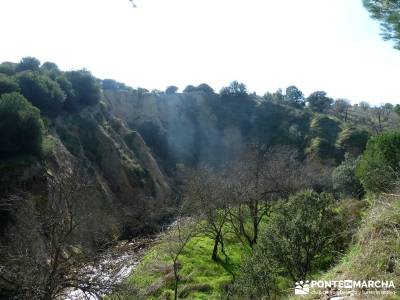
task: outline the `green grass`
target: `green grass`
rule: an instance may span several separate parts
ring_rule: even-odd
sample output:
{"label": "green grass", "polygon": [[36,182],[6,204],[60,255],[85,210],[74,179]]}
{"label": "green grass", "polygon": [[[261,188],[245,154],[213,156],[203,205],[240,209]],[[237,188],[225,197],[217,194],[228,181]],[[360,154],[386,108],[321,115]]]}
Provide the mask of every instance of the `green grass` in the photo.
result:
{"label": "green grass", "polygon": [[[184,249],[178,260],[181,265],[179,272],[182,277],[178,291],[180,298],[209,300],[214,299],[220,299],[225,285],[229,284],[232,281],[234,274],[237,274],[244,251],[243,247],[234,237],[227,234],[225,244],[226,252],[228,257],[227,261],[223,254],[219,252],[219,259],[217,263],[211,259],[213,247],[213,240],[202,234],[200,234],[190,240]],[[146,255],[138,267],[131,275],[128,279],[128,283],[139,288],[141,296],[145,299],[173,299],[173,279],[166,280],[168,275],[159,269],[172,268],[172,262],[165,251],[165,241],[153,247]],[[152,292],[149,292],[156,284],[161,287]],[[123,299],[138,299],[133,296],[130,298],[129,296]]]}
{"label": "green grass", "polygon": [[[400,201],[399,197],[385,196],[375,200],[364,218],[360,228],[356,235],[354,242],[338,264],[330,270],[314,280],[343,280],[347,279],[358,280],[374,280],[393,281],[396,288],[396,296],[383,296],[372,299],[384,299],[389,300],[400,299]],[[389,262],[391,257],[395,258],[395,266],[390,271]],[[311,296],[305,299],[315,299]],[[289,299],[296,299],[295,297]]]}
{"label": "green grass", "polygon": [[52,136],[51,135],[47,135],[43,137],[43,139],[41,147],[42,156],[45,158],[51,156],[54,152],[56,148],[56,142]]}
{"label": "green grass", "polygon": [[[315,280],[343,280],[347,279],[360,280],[373,280],[394,281],[397,295],[375,298],[389,300],[400,299],[400,197],[386,195],[369,202],[370,206],[363,214],[362,222],[348,250],[333,268],[324,273],[316,274],[311,278]],[[239,272],[240,265],[248,249],[241,244],[233,234],[227,232],[231,229],[227,226],[225,236],[225,246],[229,258],[226,262],[223,254],[219,254],[219,262],[214,262],[211,258],[213,241],[203,234],[194,237],[186,246],[178,260],[181,264],[180,274],[182,277],[178,292],[180,295],[179,299],[220,299],[224,292],[224,287],[231,282],[235,274]],[[172,267],[172,263],[165,251],[165,242],[161,241],[148,252],[134,273],[128,278],[127,282],[138,288],[142,297],[134,296],[128,296],[122,299],[173,299],[173,280],[167,278],[166,273],[159,270]],[[393,269],[389,270],[388,262],[391,257],[396,257],[396,263]],[[288,299],[299,299],[291,296],[292,290],[289,294]],[[157,288],[149,292],[149,287],[155,287],[157,282]],[[344,208],[352,211],[352,204]],[[316,299],[314,295],[304,299]]]}

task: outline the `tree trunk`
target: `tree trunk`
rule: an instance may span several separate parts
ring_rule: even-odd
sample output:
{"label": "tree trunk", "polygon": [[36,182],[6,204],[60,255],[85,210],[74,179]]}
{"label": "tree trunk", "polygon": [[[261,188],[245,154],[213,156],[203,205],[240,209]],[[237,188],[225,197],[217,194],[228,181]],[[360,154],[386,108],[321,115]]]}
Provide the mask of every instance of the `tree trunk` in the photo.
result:
{"label": "tree trunk", "polygon": [[252,242],[251,244],[251,248],[253,248],[254,244],[256,244],[258,239],[259,227],[258,216],[258,212],[253,219],[253,231],[254,229]]}
{"label": "tree trunk", "polygon": [[175,260],[173,266],[175,282],[174,287],[174,300],[177,300],[178,294],[178,289],[179,279],[177,263]]}
{"label": "tree trunk", "polygon": [[253,248],[254,244],[256,244],[257,243],[259,227],[259,205],[258,201],[251,201],[249,204],[249,208],[251,216],[253,229],[253,233],[250,239],[248,239],[250,247]]}
{"label": "tree trunk", "polygon": [[215,238],[214,241],[214,246],[212,254],[212,260],[217,261],[218,247],[220,239],[220,233],[218,233]]}
{"label": "tree trunk", "polygon": [[225,251],[224,243],[223,238],[223,237],[224,236],[220,235],[220,239],[221,251],[223,253],[225,257],[225,261],[227,262],[229,257],[228,256]]}

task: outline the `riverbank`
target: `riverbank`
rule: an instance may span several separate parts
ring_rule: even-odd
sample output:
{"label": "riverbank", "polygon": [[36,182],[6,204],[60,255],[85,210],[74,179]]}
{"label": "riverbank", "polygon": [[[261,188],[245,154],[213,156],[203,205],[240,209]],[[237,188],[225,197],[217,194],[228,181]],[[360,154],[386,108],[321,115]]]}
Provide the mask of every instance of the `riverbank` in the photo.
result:
{"label": "riverbank", "polygon": [[[86,266],[80,271],[92,279],[96,278],[96,281],[105,282],[104,286],[116,286],[122,283],[138,265],[141,260],[145,255],[146,251],[156,244],[156,243],[159,238],[159,234],[151,237],[139,238],[129,241],[119,241],[116,245],[111,247],[92,265]],[[113,292],[112,290],[104,290],[101,295],[97,295],[86,293],[79,289],[69,290],[63,300],[98,300]]]}
{"label": "riverbank", "polygon": [[[221,254],[217,261],[212,260],[213,244],[213,240],[203,233],[201,233],[192,238],[184,248],[178,259],[179,271],[179,280],[178,297],[192,299],[220,299],[226,292],[227,287],[238,272],[242,260],[243,246],[233,235],[227,234],[225,244],[225,250],[227,257]],[[170,239],[165,235],[161,240],[145,253],[144,257],[125,281],[126,285],[135,289],[136,294],[122,293],[113,294],[109,299],[127,299],[131,300],[142,299],[152,300],[159,299],[173,299],[173,289],[174,285],[173,266],[168,248],[168,243]]]}

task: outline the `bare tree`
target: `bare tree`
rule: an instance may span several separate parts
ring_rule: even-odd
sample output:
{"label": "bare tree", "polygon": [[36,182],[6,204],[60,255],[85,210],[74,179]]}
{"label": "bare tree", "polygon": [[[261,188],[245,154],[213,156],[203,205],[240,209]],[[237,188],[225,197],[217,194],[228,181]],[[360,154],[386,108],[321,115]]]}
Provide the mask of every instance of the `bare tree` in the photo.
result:
{"label": "bare tree", "polygon": [[228,229],[233,231],[242,244],[253,248],[257,242],[259,235],[261,221],[269,214],[276,200],[281,199],[286,199],[291,195],[303,189],[314,188],[321,190],[323,186],[329,185],[330,171],[309,161],[301,161],[297,159],[297,152],[290,148],[284,146],[269,148],[257,145],[251,145],[243,158],[235,162],[228,168],[218,172],[208,167],[204,167],[188,172],[183,191],[183,201],[189,213],[201,216],[205,222],[203,232],[214,241],[212,259],[217,262],[219,249],[228,258],[225,252],[224,241],[224,235]]}
{"label": "bare tree", "polygon": [[35,196],[27,194],[20,194],[9,198],[7,208],[14,217],[14,224],[6,232],[6,239],[0,244],[0,286],[8,288],[16,299],[54,299],[65,296],[73,289],[79,289],[83,294],[101,296],[112,288],[113,282],[105,280],[100,275],[93,272],[94,268],[89,266],[96,264],[96,253],[91,252],[84,242],[87,237],[96,233],[84,231],[90,221],[93,220],[87,197],[90,187],[87,177],[83,173],[76,171],[70,173],[48,178],[48,188],[46,196]]}
{"label": "bare tree", "polygon": [[390,119],[392,111],[383,105],[382,106],[376,107],[371,108],[370,111],[369,123],[370,127],[374,130],[376,134],[378,134],[382,133],[387,125],[387,123]]}
{"label": "bare tree", "polygon": [[326,184],[324,181],[328,174],[320,167],[318,167],[310,162],[302,162],[297,159],[297,152],[291,148],[283,146],[270,148],[258,145],[251,145],[245,157],[239,161],[235,163],[230,173],[231,175],[232,186],[234,190],[233,196],[235,209],[231,209],[229,212],[231,226],[242,243],[246,243],[252,248],[257,242],[259,234],[261,220],[270,213],[275,200],[288,198],[292,194],[300,190]]}
{"label": "bare tree", "polygon": [[399,126],[399,119],[397,114],[395,113],[393,105],[389,104],[389,103],[374,107],[371,107],[365,103],[361,103],[357,106],[353,106],[349,114],[349,119],[351,115],[352,122],[368,127],[370,130],[376,134],[379,134],[385,131],[390,130],[397,130]]}
{"label": "bare tree", "polygon": [[345,122],[349,121],[348,120],[349,111],[351,107],[350,101],[346,99],[336,99],[332,106],[332,111],[336,116],[340,118]]}
{"label": "bare tree", "polygon": [[[264,201],[266,196],[266,191],[264,186],[265,168],[265,157],[264,153],[254,146],[248,151],[243,159],[235,163],[232,169],[230,180],[233,182],[234,190],[234,203],[235,209],[229,212],[230,222],[237,236],[243,243],[247,242],[252,247],[257,242],[259,231],[259,226],[263,217],[269,213],[270,207],[270,203]],[[247,221],[250,216],[250,226],[246,226]],[[244,237],[245,241],[241,238]]]}
{"label": "bare tree", "polygon": [[179,274],[179,270],[181,266],[179,262],[179,258],[181,255],[184,249],[193,237],[197,235],[199,231],[198,228],[198,221],[194,218],[183,217],[182,214],[178,214],[177,218],[173,225],[172,230],[166,235],[165,240],[165,249],[168,256],[172,262],[173,273],[174,279],[174,300],[178,299],[178,289],[181,277]]}
{"label": "bare tree", "polygon": [[226,175],[219,173],[208,167],[201,167],[197,170],[190,171],[184,187],[183,198],[184,206],[187,211],[193,215],[201,216],[205,222],[202,230],[204,234],[211,238],[214,242],[213,250],[211,258],[216,262],[218,258],[219,247],[227,260],[224,244],[224,226],[227,224],[231,208],[231,197],[232,189],[229,181],[224,179]]}

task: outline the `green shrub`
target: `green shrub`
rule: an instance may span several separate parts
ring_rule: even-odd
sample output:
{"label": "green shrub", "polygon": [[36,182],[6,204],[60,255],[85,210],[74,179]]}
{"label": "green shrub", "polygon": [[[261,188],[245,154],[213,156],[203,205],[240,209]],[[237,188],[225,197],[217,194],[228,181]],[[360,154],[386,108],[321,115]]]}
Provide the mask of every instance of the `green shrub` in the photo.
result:
{"label": "green shrub", "polygon": [[231,291],[233,295],[228,299],[281,299],[280,294],[285,293],[292,287],[295,281],[310,279],[310,276],[327,269],[334,263],[338,253],[343,253],[349,242],[349,229],[354,222],[354,217],[349,214],[348,209],[340,209],[342,203],[337,203],[332,196],[326,193],[319,194],[313,191],[303,191],[289,198],[289,200],[277,206],[267,222],[265,232],[254,251],[251,257],[245,260],[241,270],[235,280]]}
{"label": "green shrub", "polygon": [[340,134],[337,143],[338,147],[345,152],[351,153],[353,156],[357,156],[361,154],[365,149],[367,142],[369,138],[369,133],[364,130],[360,130],[353,127],[348,127],[343,130]]}
{"label": "green shrub", "polygon": [[178,90],[179,88],[175,86],[171,85],[173,86],[168,86],[165,91],[166,94],[175,94]]}
{"label": "green shrub", "polygon": [[326,140],[332,144],[334,144],[341,129],[340,128],[340,123],[335,120],[331,118],[324,116],[316,116],[312,121],[310,126],[311,128],[311,132],[314,137],[318,137]]}
{"label": "green shrub", "polygon": [[92,105],[97,104],[100,100],[101,93],[100,89],[100,85],[98,83],[96,79],[89,71],[85,70],[81,70],[77,71],[72,71],[66,72],[67,79],[70,81],[77,97],[77,102],[82,105]]}
{"label": "green shrub", "polygon": [[281,293],[280,289],[278,287],[287,280],[279,276],[279,268],[276,262],[267,257],[261,248],[256,248],[252,255],[245,259],[238,275],[235,279],[233,283],[229,288],[225,299],[278,299]]}
{"label": "green shrub", "polygon": [[43,123],[40,117],[40,111],[29,103],[28,100],[18,93],[11,93],[9,94],[3,94],[0,98],[0,157],[9,157],[20,154],[35,155],[40,155],[43,135]]}
{"label": "green shrub", "polygon": [[340,241],[342,232],[341,228],[344,224],[335,210],[335,205],[333,197],[331,195],[324,193],[319,194],[312,191],[304,191],[293,196],[285,203],[278,207],[276,212],[268,222],[263,241],[261,245],[266,256],[275,261],[284,271],[285,275],[289,277],[293,280],[302,280],[307,278],[312,274],[322,269],[326,269],[330,266],[336,253],[342,246]]}
{"label": "green shrub", "polygon": [[17,76],[18,81],[21,88],[21,92],[32,104],[40,109],[44,114],[49,115],[57,115],[60,111],[62,107],[65,100],[65,93],[61,89],[58,83],[57,83],[48,77],[35,72],[30,71],[26,71],[19,74]]}
{"label": "green shrub", "polygon": [[323,112],[329,109],[333,102],[333,99],[327,97],[327,93],[323,91],[316,91],[309,95],[309,96],[306,100],[310,109],[317,112]]}
{"label": "green shrub", "polygon": [[16,66],[16,70],[17,72],[30,71],[39,71],[40,67],[40,61],[37,59],[33,57],[25,57],[21,59],[20,63]]}
{"label": "green shrub", "polygon": [[42,64],[41,69],[42,71],[46,71],[52,73],[50,72],[60,73],[60,71],[58,67],[55,63],[51,62],[46,62]]}
{"label": "green shrub", "polygon": [[197,91],[202,92],[207,94],[211,94],[215,92],[214,91],[208,84],[203,83],[199,85],[196,88]]}
{"label": "green shrub", "polygon": [[0,64],[0,73],[11,76],[15,74],[17,65],[16,63],[8,62],[4,62]]}
{"label": "green shrub", "polygon": [[335,168],[332,174],[332,178],[334,190],[342,197],[347,197],[347,196],[359,198],[364,194],[364,190],[362,185],[360,181],[355,174],[355,170],[359,159],[351,156],[346,152],[345,159],[339,166]]}
{"label": "green shrub", "polygon": [[183,91],[183,93],[189,93],[196,92],[196,90],[195,86],[191,85],[188,85],[188,87],[187,85]]}
{"label": "green shrub", "polygon": [[219,115],[219,121],[221,127],[225,127],[229,125],[234,125],[241,129],[242,134],[246,135],[251,128],[251,121],[249,117],[253,114],[257,104],[254,98],[248,92],[245,84],[233,81],[227,87],[223,87],[220,92],[220,100]]}
{"label": "green shrub", "polygon": [[320,160],[324,160],[325,163],[329,163],[333,165],[335,165],[335,163],[338,157],[338,152],[334,144],[331,143],[327,140],[323,138],[317,137],[312,140],[310,145],[306,150],[306,154],[313,159]]}
{"label": "green shrub", "polygon": [[356,174],[367,191],[374,192],[390,191],[398,179],[400,168],[400,132],[387,132],[374,137],[369,140],[365,151],[356,169]]}
{"label": "green shrub", "polygon": [[77,101],[78,101],[77,97],[76,92],[73,88],[72,84],[68,79],[64,73],[58,75],[55,79],[55,80],[59,85],[60,87],[64,92],[66,96],[66,99],[64,103],[64,108],[69,111],[73,111],[78,108],[77,107]]}
{"label": "green shrub", "polygon": [[50,157],[55,151],[56,147],[56,143],[53,137],[49,135],[44,137],[42,142],[41,151],[42,157]]}
{"label": "green shrub", "polygon": [[295,86],[290,86],[286,88],[286,93],[284,97],[285,102],[290,105],[294,107],[301,108],[305,105],[305,102],[303,93]]}
{"label": "green shrub", "polygon": [[2,94],[15,92],[19,92],[20,90],[18,83],[14,78],[0,73],[0,95]]}

